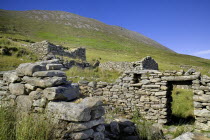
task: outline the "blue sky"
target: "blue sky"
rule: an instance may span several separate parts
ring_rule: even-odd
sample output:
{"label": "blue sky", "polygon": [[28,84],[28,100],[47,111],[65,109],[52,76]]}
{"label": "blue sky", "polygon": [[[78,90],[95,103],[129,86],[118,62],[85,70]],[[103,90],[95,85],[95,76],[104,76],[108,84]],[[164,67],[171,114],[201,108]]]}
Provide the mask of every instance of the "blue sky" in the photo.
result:
{"label": "blue sky", "polygon": [[154,40],[175,51],[179,53],[193,55],[205,58],[210,59],[210,0],[0,0],[0,9],[13,10],[54,10],[65,11],[81,15],[87,17],[96,19],[110,25],[117,25],[140,33]]}

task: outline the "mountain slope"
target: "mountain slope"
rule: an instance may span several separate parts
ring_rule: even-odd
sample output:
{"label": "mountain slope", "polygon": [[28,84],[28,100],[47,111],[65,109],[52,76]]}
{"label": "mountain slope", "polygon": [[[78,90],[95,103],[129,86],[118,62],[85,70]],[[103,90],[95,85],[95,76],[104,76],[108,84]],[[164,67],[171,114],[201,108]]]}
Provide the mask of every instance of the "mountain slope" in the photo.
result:
{"label": "mountain slope", "polygon": [[183,66],[187,68],[193,67],[202,72],[206,74],[210,73],[210,60],[200,58],[192,56],[179,54],[174,52],[162,45],[136,32],[131,31],[117,26],[113,26],[107,25],[101,22],[94,19],[87,18],[77,15],[70,13],[58,11],[45,11],[41,10],[21,11],[16,11],[0,10],[0,35],[4,37],[24,39],[27,40],[38,41],[47,40],[55,44],[63,45],[63,46],[71,48],[85,46],[87,49],[87,57],[89,61],[95,59],[101,59],[100,62],[113,61],[136,61],[146,56],[152,56],[159,64],[161,70],[172,69],[181,69]]}
{"label": "mountain slope", "polygon": [[[21,32],[26,35],[27,32],[35,32],[32,30],[28,31],[24,33],[22,31],[25,28],[30,28],[26,25],[24,25],[26,21],[29,22],[36,22],[33,24],[38,24],[39,22],[44,23],[42,22],[48,23],[59,24],[63,26],[72,27],[78,29],[82,29],[89,30],[97,32],[101,32],[104,34],[118,37],[120,38],[138,42],[143,43],[147,45],[154,46],[154,47],[166,50],[171,50],[156,42],[151,39],[136,32],[131,31],[121,27],[107,25],[99,21],[93,19],[87,18],[77,15],[70,13],[59,11],[44,11],[40,10],[22,11],[12,11],[0,10],[0,18],[2,21],[6,21],[6,25],[7,24],[13,23],[9,26],[10,29],[12,25],[16,31]],[[37,31],[41,31],[41,26],[40,28],[39,27]],[[19,28],[20,26],[22,26],[20,31]],[[4,29],[9,32],[9,29]]]}

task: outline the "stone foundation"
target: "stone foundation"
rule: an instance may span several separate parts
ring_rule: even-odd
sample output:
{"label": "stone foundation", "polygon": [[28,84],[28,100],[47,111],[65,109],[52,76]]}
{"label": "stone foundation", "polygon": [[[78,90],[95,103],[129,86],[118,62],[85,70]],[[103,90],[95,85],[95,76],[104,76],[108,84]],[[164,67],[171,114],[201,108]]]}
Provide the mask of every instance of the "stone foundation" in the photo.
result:
{"label": "stone foundation", "polygon": [[195,124],[197,129],[202,130],[210,130],[210,103],[210,77],[205,76],[201,76],[200,73],[193,70],[189,72],[184,73],[184,71],[168,71],[162,72],[155,70],[141,70],[135,71],[126,71],[117,79],[115,83],[97,82],[92,82],[85,84],[80,84],[81,91],[84,95],[91,96],[104,96],[108,103],[109,109],[113,109],[117,108],[120,112],[128,115],[128,117],[136,111],[140,112],[140,113],[145,119],[164,124],[171,122],[171,105],[172,99],[171,94],[171,90],[173,86],[181,86],[185,85],[189,88],[190,86],[193,90],[194,96],[193,95],[194,104],[194,108]]}
{"label": "stone foundation", "polygon": [[105,129],[103,116],[105,112],[102,106],[103,104],[101,98],[97,97],[89,97],[82,99],[80,96],[79,88],[78,84],[71,83],[66,79],[66,75],[61,69],[60,65],[57,60],[52,60],[48,61],[44,61],[35,63],[29,63],[21,64],[15,71],[1,72],[0,75],[0,106],[15,106],[21,112],[25,112],[31,114],[36,114],[40,115],[45,114],[50,121],[54,123],[53,134],[54,134],[53,139],[66,140],[75,140],[88,139],[101,140],[105,139],[104,134]]}
{"label": "stone foundation", "polygon": [[45,41],[40,42],[34,43],[29,46],[30,50],[39,56],[40,59],[42,59],[49,55],[55,55],[64,56],[72,58],[77,58],[85,61],[86,59],[86,49],[84,48],[79,48],[69,51],[63,50],[65,49],[61,46],[52,44],[52,43]]}

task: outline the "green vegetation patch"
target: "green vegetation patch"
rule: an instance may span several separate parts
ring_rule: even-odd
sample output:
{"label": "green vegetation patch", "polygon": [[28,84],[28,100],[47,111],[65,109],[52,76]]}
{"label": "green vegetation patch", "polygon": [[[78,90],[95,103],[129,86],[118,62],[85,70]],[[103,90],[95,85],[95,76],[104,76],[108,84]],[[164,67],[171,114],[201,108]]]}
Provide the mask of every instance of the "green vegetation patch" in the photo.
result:
{"label": "green vegetation patch", "polygon": [[51,122],[47,121],[43,116],[36,115],[38,116],[29,115],[25,114],[17,114],[14,108],[10,107],[0,107],[0,140],[49,140],[51,137],[51,131],[53,127],[50,123]]}
{"label": "green vegetation patch", "polygon": [[[172,115],[176,117],[176,118],[180,118],[180,120],[178,121],[189,121],[194,117],[194,113],[192,112],[194,112],[193,99],[193,93],[192,89],[184,89],[174,88],[173,92],[172,93],[173,102],[172,103]],[[179,123],[184,123],[186,122],[176,122]],[[176,120],[171,120],[174,121]]]}
{"label": "green vegetation patch", "polygon": [[116,71],[114,71],[102,70],[98,68],[94,69],[83,69],[76,67],[74,67],[72,68],[67,71],[66,70],[66,74],[69,80],[74,81],[72,82],[77,82],[81,80],[94,81],[102,81],[111,83],[115,81],[120,75],[120,73]]}

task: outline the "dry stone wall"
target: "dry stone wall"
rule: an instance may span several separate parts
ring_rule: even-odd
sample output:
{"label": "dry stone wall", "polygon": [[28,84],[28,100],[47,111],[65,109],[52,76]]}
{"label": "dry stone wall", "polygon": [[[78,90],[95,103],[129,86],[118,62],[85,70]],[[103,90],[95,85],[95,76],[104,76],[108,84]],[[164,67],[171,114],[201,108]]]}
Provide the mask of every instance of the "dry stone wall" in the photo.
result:
{"label": "dry stone wall", "polygon": [[0,106],[16,106],[19,111],[22,112],[44,114],[55,124],[55,126],[53,131],[54,137],[53,139],[72,140],[90,139],[97,140],[104,140],[104,133],[105,129],[103,116],[105,112],[102,106],[103,104],[100,97],[89,97],[82,99],[80,97],[79,86],[70,82],[66,80],[66,74],[60,70],[61,68],[59,60],[51,60],[49,61],[45,61],[33,63],[25,63],[20,65],[15,71],[1,72],[0,75],[0,88],[1,86],[0,95]]}
{"label": "dry stone wall", "polygon": [[210,77],[206,76],[201,76],[200,72],[196,72],[192,69],[185,73],[183,70],[179,71],[168,71],[162,72],[155,70],[146,70],[128,71],[123,73],[122,76],[117,79],[115,83],[97,82],[84,83],[80,83],[80,88],[82,93],[88,96],[104,96],[109,104],[107,109],[112,109],[119,108],[120,112],[129,115],[138,110],[145,119],[164,124],[170,122],[172,113],[171,108],[172,97],[171,95],[173,86],[181,85],[181,86],[186,84],[187,86],[191,85],[194,94],[193,98],[194,102],[194,108],[195,124],[197,129],[202,130],[210,130],[210,92]]}
{"label": "dry stone wall", "polygon": [[52,44],[47,41],[43,41],[41,42],[34,43],[29,46],[30,50],[39,56],[40,59],[43,59],[49,55],[55,55],[64,56],[72,58],[77,58],[85,61],[86,59],[86,49],[84,48],[80,48],[82,47],[69,51],[63,50],[65,49],[61,46]]}
{"label": "dry stone wall", "polygon": [[158,65],[156,61],[152,58],[149,56],[146,57],[140,61],[132,62],[113,62],[109,61],[109,62],[102,63],[98,66],[102,69],[107,70],[115,70],[121,72],[127,71],[131,71],[136,70],[136,71],[141,70],[158,70]]}

